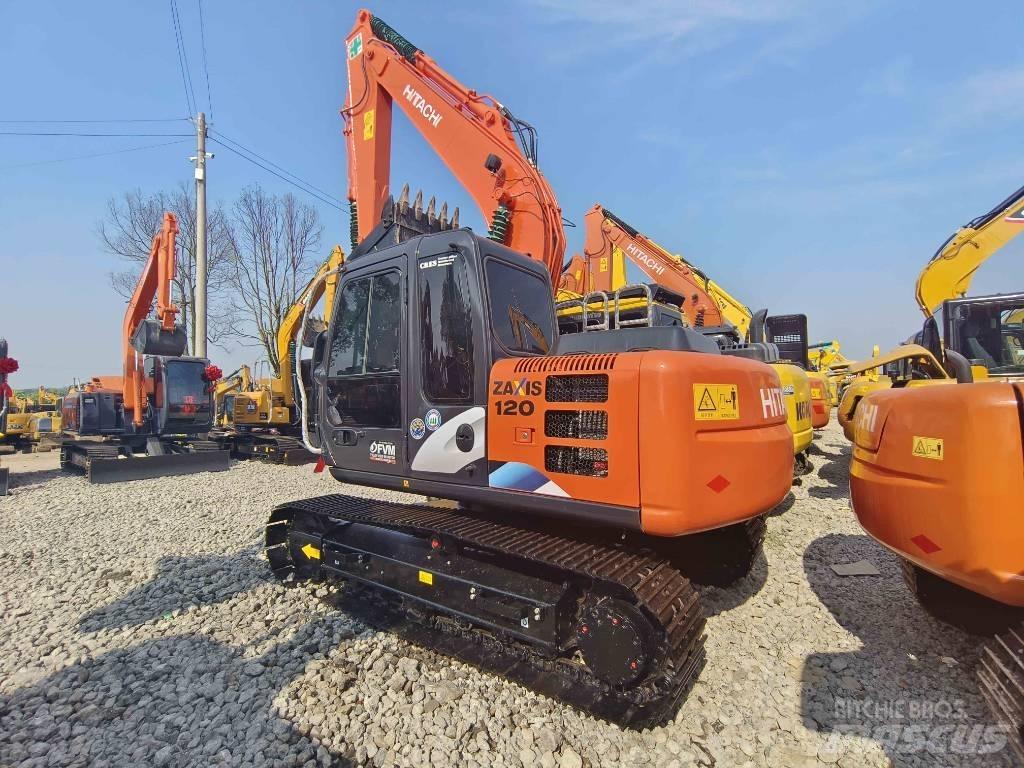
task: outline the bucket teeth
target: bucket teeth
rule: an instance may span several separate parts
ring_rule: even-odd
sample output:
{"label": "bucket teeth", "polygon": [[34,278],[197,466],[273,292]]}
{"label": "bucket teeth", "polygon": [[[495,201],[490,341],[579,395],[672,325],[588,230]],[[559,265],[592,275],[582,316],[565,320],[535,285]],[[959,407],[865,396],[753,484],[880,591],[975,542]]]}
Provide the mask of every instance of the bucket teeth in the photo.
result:
{"label": "bucket teeth", "polygon": [[459,229],[459,207],[455,207],[453,215],[451,221],[451,229]]}
{"label": "bucket teeth", "polygon": [[449,223],[447,213],[447,203],[443,202],[441,207],[440,214],[440,229],[445,230],[449,229]]}
{"label": "bucket teeth", "polygon": [[426,212],[428,225],[432,228],[437,220],[435,211],[436,203],[435,197],[432,196],[428,203]]}
{"label": "bucket teeth", "polygon": [[416,220],[421,220],[423,215],[423,195],[422,190],[419,190],[415,198],[413,207],[414,211],[414,216]]}
{"label": "bucket teeth", "polygon": [[403,186],[398,203],[399,211],[404,214],[407,211],[409,203],[409,195],[410,189],[408,182]]}

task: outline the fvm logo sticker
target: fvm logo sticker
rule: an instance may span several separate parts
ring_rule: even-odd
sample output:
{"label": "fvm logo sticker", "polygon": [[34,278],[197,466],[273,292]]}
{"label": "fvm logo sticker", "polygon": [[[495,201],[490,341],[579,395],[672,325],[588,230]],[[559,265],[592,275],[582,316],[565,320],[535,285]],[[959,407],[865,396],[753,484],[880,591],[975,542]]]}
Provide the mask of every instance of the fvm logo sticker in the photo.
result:
{"label": "fvm logo sticker", "polygon": [[369,456],[370,460],[389,464],[396,464],[396,446],[393,442],[377,440],[372,442],[369,447]]}
{"label": "fvm logo sticker", "polygon": [[782,389],[778,387],[772,387],[770,388],[760,388],[760,394],[763,417],[767,419],[770,418],[777,418],[786,414],[786,408]]}

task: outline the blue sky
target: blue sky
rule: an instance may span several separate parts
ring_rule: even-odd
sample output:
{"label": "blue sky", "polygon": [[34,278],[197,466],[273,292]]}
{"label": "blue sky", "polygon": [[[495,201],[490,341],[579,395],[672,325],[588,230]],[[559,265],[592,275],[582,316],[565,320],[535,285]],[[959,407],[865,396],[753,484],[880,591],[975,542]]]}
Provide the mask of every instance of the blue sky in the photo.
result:
{"label": "blue sky", "polygon": [[[601,203],[672,251],[683,253],[752,307],[809,314],[812,338],[838,338],[853,357],[903,339],[921,325],[912,289],[918,270],[949,233],[1024,183],[1024,163],[1018,150],[1024,106],[1024,66],[1019,8],[1010,3],[902,2],[823,3],[818,0],[524,0],[499,4],[392,2],[371,8],[468,86],[494,95],[540,131],[540,162],[568,218],[578,222],[592,203]],[[117,266],[95,237],[108,199],[134,187],[153,192],[191,179],[191,142],[98,158],[31,164],[176,140],[172,137],[0,137],[0,330],[22,364],[15,385],[64,384],[73,377],[118,372],[122,301],[109,287],[106,274]],[[339,110],[345,94],[343,42],[359,6],[346,2],[205,1],[204,8],[214,128],[342,199],[347,186]],[[187,112],[167,2],[62,3],[11,6],[0,29],[0,67],[6,73],[0,120],[178,118]],[[464,224],[481,225],[466,196],[409,125],[398,119],[392,181],[396,189],[405,181],[462,207]],[[290,189],[281,181],[216,147],[209,169],[209,197],[228,203],[252,181],[278,193]],[[983,267],[971,293],[1024,289],[1023,242],[1017,242]],[[196,95],[208,112],[196,0],[178,0]],[[184,123],[89,126],[0,125],[0,129],[190,132]],[[313,200],[324,218],[323,255],[334,242],[347,245],[347,215]],[[226,370],[257,355],[251,347],[211,353]],[[568,229],[570,251],[581,247],[582,229]]]}

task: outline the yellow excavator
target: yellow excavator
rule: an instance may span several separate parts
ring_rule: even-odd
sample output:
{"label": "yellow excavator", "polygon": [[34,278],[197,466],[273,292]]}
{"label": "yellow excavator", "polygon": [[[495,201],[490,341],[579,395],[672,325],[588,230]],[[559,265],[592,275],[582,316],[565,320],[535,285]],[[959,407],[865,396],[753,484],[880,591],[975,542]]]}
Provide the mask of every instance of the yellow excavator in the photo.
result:
{"label": "yellow excavator", "polygon": [[[974,381],[992,378],[1002,381],[1024,378],[1024,292],[973,297],[965,296],[979,267],[1024,230],[1024,186],[985,213],[972,220],[952,234],[939,248],[919,274],[915,288],[915,298],[925,318],[924,328],[908,342],[919,344],[945,365],[947,349],[968,358]],[[907,384],[916,369],[911,363],[900,365],[899,353],[883,356],[887,362],[859,368],[861,372],[845,389],[838,409],[839,419],[848,438],[853,440],[854,424],[858,405],[869,392]],[[947,379],[955,373],[946,366]]]}
{"label": "yellow excavator", "polygon": [[852,361],[848,360],[841,351],[841,346],[838,339],[809,345],[808,362],[809,369],[824,375],[828,391],[830,404],[833,408],[839,404],[839,384],[846,375],[846,370]]}
{"label": "yellow excavator", "polygon": [[[333,306],[338,271],[344,262],[344,251],[336,245],[327,260],[322,264],[308,285],[302,290],[282,321],[276,340],[279,365],[278,375],[256,382],[248,391],[243,387],[234,393],[229,429],[219,438],[238,458],[256,458],[283,464],[301,464],[313,460],[313,455],[302,445],[300,415],[296,394],[296,365],[306,364],[300,358],[299,349],[307,340],[297,338],[306,307],[312,308],[323,296],[325,308]],[[323,326],[313,329],[314,323],[307,322],[307,329],[324,330]],[[319,278],[332,273],[325,281]],[[308,374],[303,380],[310,381]]]}
{"label": "yellow excavator", "polygon": [[233,409],[235,395],[239,392],[247,392],[252,390],[252,379],[250,366],[244,364],[233,372],[219,381],[214,389],[214,402],[215,410],[214,423],[217,429],[223,429],[229,427],[233,420]]}
{"label": "yellow excavator", "polygon": [[30,452],[35,449],[47,451],[58,443],[61,424],[61,406],[62,398],[40,386],[34,396],[13,394],[9,402],[6,428],[1,442],[24,452]]}

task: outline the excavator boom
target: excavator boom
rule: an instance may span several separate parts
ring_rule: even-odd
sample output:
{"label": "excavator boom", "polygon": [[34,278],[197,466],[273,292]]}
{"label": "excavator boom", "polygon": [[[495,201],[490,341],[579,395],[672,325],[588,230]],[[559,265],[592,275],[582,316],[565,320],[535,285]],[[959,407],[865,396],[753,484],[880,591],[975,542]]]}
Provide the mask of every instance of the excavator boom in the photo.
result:
{"label": "excavator boom", "polygon": [[395,102],[469,193],[490,226],[490,238],[547,265],[553,285],[561,271],[566,243],[559,206],[549,185],[537,166],[536,132],[495,99],[467,88],[441,69],[434,60],[369,11],[361,10],[346,42],[349,91],[342,113],[348,150],[349,192],[353,248],[370,234],[381,218],[390,195],[392,109]]}
{"label": "excavator boom", "polygon": [[991,210],[967,223],[947,239],[923,269],[917,280],[915,293],[918,304],[927,319],[932,317],[944,301],[965,296],[975,273],[983,263],[1024,230],[1024,187],[1021,187]]}
{"label": "excavator boom", "polygon": [[682,308],[692,326],[719,326],[729,323],[735,327],[740,338],[745,338],[751,319],[751,312],[746,306],[682,257],[672,254],[600,204],[596,204],[587,213],[584,220],[586,236],[583,256],[574,256],[561,278],[560,290],[582,294],[597,291],[610,292],[626,283],[624,259],[632,261],[653,281],[687,298]]}

